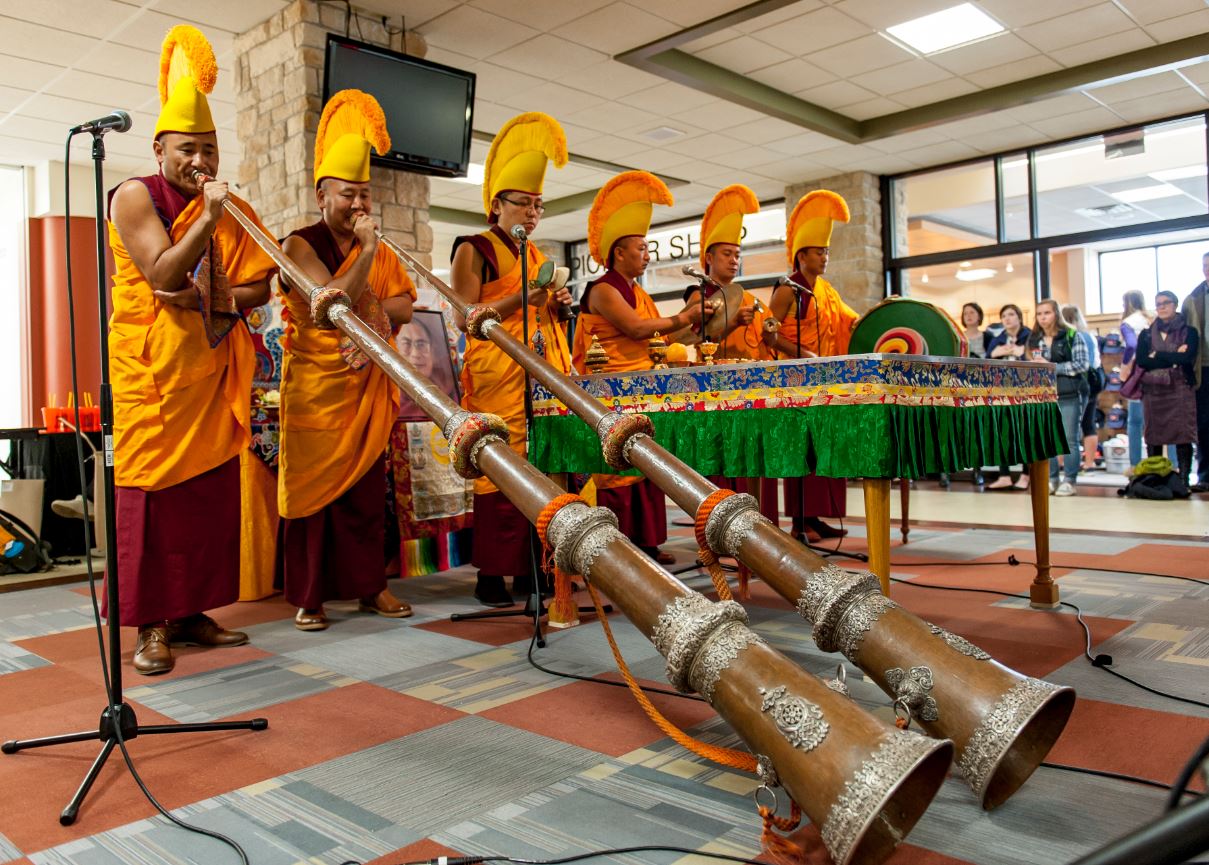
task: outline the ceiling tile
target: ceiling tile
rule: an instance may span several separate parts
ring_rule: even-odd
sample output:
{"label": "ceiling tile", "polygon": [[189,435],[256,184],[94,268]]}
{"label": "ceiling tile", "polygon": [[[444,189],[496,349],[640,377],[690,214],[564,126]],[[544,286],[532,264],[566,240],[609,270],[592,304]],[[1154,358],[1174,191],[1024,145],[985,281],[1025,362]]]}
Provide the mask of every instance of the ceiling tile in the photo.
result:
{"label": "ceiling tile", "polygon": [[609,161],[620,162],[637,153],[647,150],[651,144],[610,136],[603,136],[575,148],[577,152],[589,157]]}
{"label": "ceiling tile", "polygon": [[475,95],[476,103],[481,99],[501,105],[504,99],[538,86],[543,83],[543,79],[500,67],[485,61],[477,61],[469,70],[476,73]]}
{"label": "ceiling tile", "polygon": [[206,0],[204,8],[200,8],[196,0],[157,0],[153,4],[156,10],[165,14],[190,20],[198,20],[199,13],[207,21],[237,34],[251,29],[256,25],[266,20],[286,6],[286,0]]}
{"label": "ceiling tile", "polygon": [[[1148,25],[1163,20],[1175,18],[1196,11],[1203,11],[1205,7],[1204,0],[1118,0],[1119,4],[1128,11],[1131,16],[1142,25]],[[1189,31],[1185,35],[1202,31]]]}
{"label": "ceiling tile", "polygon": [[484,58],[536,37],[540,31],[470,6],[459,6],[417,28],[429,43],[477,58]]}
{"label": "ceiling tile", "polygon": [[878,94],[844,80],[841,80],[797,91],[794,95],[808,102],[827,108],[834,109],[841,105],[850,104],[875,98]]}
{"label": "ceiling tile", "polygon": [[[515,109],[507,107],[491,102],[479,97],[476,92],[476,98],[474,107],[473,124],[475,130],[486,132],[494,135],[504,124],[518,113]],[[475,142],[472,146],[472,159],[481,163],[482,159],[475,156],[474,148],[479,142]]]}
{"label": "ceiling tile", "polygon": [[[643,6],[651,12],[684,28],[694,26],[747,5],[747,0],[644,0]],[[811,4],[817,5],[816,0],[811,0]]]}
{"label": "ceiling tile", "polygon": [[1066,66],[1075,66],[1149,47],[1155,44],[1155,40],[1142,30],[1135,28],[1118,33],[1094,39],[1050,52],[1051,58]]}
{"label": "ceiling tile", "polygon": [[603,104],[605,100],[593,95],[552,82],[547,82],[531,89],[509,94],[499,99],[500,104],[514,108],[518,111],[540,111],[555,117],[571,115],[579,111]]}
{"label": "ceiling tile", "polygon": [[35,96],[35,91],[7,86],[0,86],[0,113],[6,113],[13,110]]}
{"label": "ceiling tile", "polygon": [[683,43],[678,46],[680,50],[693,55],[698,51],[732,40],[744,35],[744,31],[734,28],[723,28],[696,38],[689,42]]}
{"label": "ceiling tile", "polygon": [[1202,111],[1209,107],[1209,100],[1190,87],[1186,86],[1182,89],[1112,104],[1112,110],[1129,122],[1150,121],[1185,112]]}
{"label": "ceiling tile", "polygon": [[1017,63],[1038,55],[1037,50],[1012,33],[1003,33],[996,36],[981,40],[971,45],[956,48],[933,55],[929,58],[937,65],[961,75],[1002,65],[1006,63]]}
{"label": "ceiling tile", "polygon": [[796,156],[833,148],[837,145],[836,140],[816,132],[810,131],[806,132],[799,132],[791,136],[779,140],[766,142],[763,147],[779,155]]}
{"label": "ceiling tile", "polygon": [[937,128],[928,128],[913,131],[869,142],[862,147],[869,152],[888,153],[917,149],[924,146],[935,144],[939,145],[952,140]]}
{"label": "ceiling tile", "polygon": [[98,38],[105,38],[128,18],[139,13],[138,7],[114,0],[40,0],[34,3],[5,0],[1,7],[5,15],[56,28],[63,28],[66,22],[70,22],[70,28],[73,32]]}
{"label": "ceiling tile", "polygon": [[976,157],[980,154],[976,149],[963,142],[955,141],[949,141],[927,145],[920,148],[897,151],[892,155],[901,158],[925,167],[929,167]]}
{"label": "ceiling tile", "polygon": [[751,36],[740,36],[732,40],[695,53],[698,58],[714,64],[735,73],[744,74],[753,70],[784,62],[792,56]]}
{"label": "ceiling tile", "polygon": [[656,113],[682,113],[687,111],[702,110],[708,114],[709,110],[707,106],[715,105],[721,101],[710,94],[672,82],[666,82],[656,86],[633,93],[620,101],[632,106]]}
{"label": "ceiling tile", "polygon": [[1120,116],[1105,108],[1093,108],[1088,110],[1030,122],[1030,126],[1052,139],[1057,139],[1092,133],[1122,125]]}
{"label": "ceiling tile", "polygon": [[63,155],[62,144],[55,144],[16,137],[0,134],[0,160],[9,161],[26,165],[49,160],[61,160]]}
{"label": "ceiling tile", "polygon": [[1150,36],[1162,43],[1178,40],[1192,34],[1209,32],[1209,10],[1203,7],[1194,12],[1160,21],[1148,25],[1144,28]]}
{"label": "ceiling tile", "polygon": [[650,126],[658,125],[663,120],[657,115],[615,102],[607,102],[594,108],[568,115],[566,119],[571,122],[601,132],[616,132],[632,129],[643,124]]}
{"label": "ceiling tile", "polygon": [[1016,148],[1022,148],[1037,144],[1044,140],[1041,134],[1029,126],[1019,124],[1012,127],[993,129],[982,132],[976,132],[963,136],[963,142],[982,153],[995,153]]}
{"label": "ceiling tile", "polygon": [[747,142],[724,134],[715,132],[709,133],[685,140],[671,141],[664,145],[662,149],[687,157],[701,159],[710,159],[739,150],[748,146]]}
{"label": "ceiling tile", "polygon": [[1042,75],[1062,69],[1062,65],[1053,59],[1044,55],[1035,55],[1025,60],[1010,63],[964,74],[965,78],[981,88],[986,89]]}
{"label": "ceiling tile", "polygon": [[953,0],[910,0],[906,2],[887,3],[882,0],[843,0],[834,6],[845,14],[875,29],[885,30],[890,27],[947,9],[954,5]]}
{"label": "ceiling tile", "polygon": [[777,118],[768,117],[751,122],[735,124],[729,127],[728,131],[731,136],[751,144],[763,145],[765,142],[781,140],[802,132],[802,127]]}
{"label": "ceiling tile", "polygon": [[986,12],[1011,29],[1047,20],[1075,11],[1098,5],[1108,5],[1105,0],[979,0],[979,4]]}
{"label": "ceiling tile", "polygon": [[356,7],[381,15],[386,15],[393,19],[402,16],[405,20],[408,29],[413,30],[425,23],[463,4],[460,0],[357,0]]}
{"label": "ceiling tile", "polygon": [[40,89],[48,82],[66,71],[65,67],[16,57],[6,54],[0,54],[0,81],[9,86],[35,91]]}
{"label": "ceiling tile", "polygon": [[[719,100],[720,105],[716,106],[717,110],[724,111],[730,128],[734,128],[746,124],[768,119],[766,115],[742,105],[725,100]],[[715,116],[715,106],[707,106],[707,110],[696,108],[683,111],[678,111],[670,115],[681,126],[686,123],[691,124],[703,124],[703,116]]]}
{"label": "ceiling tile", "polygon": [[114,105],[136,107],[158,98],[158,92],[154,83],[140,84],[73,70],[64,75],[46,86],[46,91],[51,94],[93,102],[99,106],[110,106]]}
{"label": "ceiling tile", "polygon": [[[616,99],[659,87],[667,83],[665,79],[622,63],[609,60],[600,64],[562,69],[557,76],[557,80],[565,85],[595,93],[605,98]],[[680,91],[695,91],[676,85]]]}
{"label": "ceiling tile", "polygon": [[798,2],[792,3],[762,15],[735,24],[734,29],[746,33],[754,33],[791,20],[825,6],[825,2],[818,0],[798,0]]}
{"label": "ceiling tile", "polygon": [[836,75],[832,72],[808,61],[797,58],[790,59],[749,73],[748,77],[787,93],[793,93],[836,80]]}
{"label": "ceiling tile", "polygon": [[914,55],[899,47],[880,35],[872,34],[853,41],[814,52],[811,59],[827,68],[842,69],[847,76],[854,76],[864,72],[882,68],[913,59]]}
{"label": "ceiling tile", "polygon": [[952,77],[949,72],[925,60],[913,59],[908,61],[851,77],[853,83],[882,95],[889,95],[904,90],[935,83]]}
{"label": "ceiling tile", "polygon": [[531,75],[543,77],[551,81],[559,81],[561,70],[594,66],[608,59],[604,53],[544,33],[489,57],[491,63]]}
{"label": "ceiling tile", "polygon": [[81,56],[97,50],[103,44],[93,38],[64,30],[4,17],[0,17],[0,32],[4,33],[3,52],[9,55],[60,66],[70,66]]}
{"label": "ceiling tile", "polygon": [[976,86],[961,78],[951,78],[946,80],[894,93],[894,101],[906,107],[911,108],[943,101],[973,92],[977,90]]}
{"label": "ceiling tile", "polygon": [[1179,68],[1180,73],[1197,85],[1205,85],[1209,84],[1209,61]]}
{"label": "ceiling tile", "polygon": [[935,130],[954,140],[965,141],[969,136],[981,134],[998,129],[1008,129],[1019,126],[1019,122],[1007,112],[992,112],[937,126]]}
{"label": "ceiling tile", "polygon": [[748,145],[743,148],[717,157],[714,161],[725,164],[729,168],[736,172],[743,172],[760,165],[779,161],[789,157],[801,156],[801,153],[788,153],[773,151],[767,147]]}
{"label": "ceiling tile", "polygon": [[551,31],[555,35],[612,55],[634,48],[676,32],[681,29],[675,24],[627,3],[613,3],[608,6],[578,18]]}
{"label": "ceiling tile", "polygon": [[1017,29],[1016,34],[1039,50],[1047,53],[1104,36],[1111,35],[1136,28],[1134,22],[1113,3],[1102,3],[1092,7]]}
{"label": "ceiling tile", "polygon": [[[626,165],[648,171],[675,175],[677,168],[691,162],[696,161],[696,159],[683,153],[669,150],[665,147],[659,148],[649,146],[645,149],[632,154],[621,161]],[[597,186],[601,185],[608,179],[608,175],[597,178]]]}
{"label": "ceiling tile", "polygon": [[1141,76],[1133,79],[1088,90],[1093,98],[1112,107],[1117,103],[1189,87],[1177,73],[1168,71],[1155,74]]}
{"label": "ceiling tile", "polygon": [[[157,52],[163,40],[172,27],[183,22],[180,15],[166,15],[144,8],[139,14],[129,17],[109,36],[110,40],[119,44]],[[203,17],[201,8],[195,7],[198,16],[184,19],[198,24],[217,54],[222,54],[231,49],[231,33],[218,27],[197,21],[197,17]]]}
{"label": "ceiling tile", "polygon": [[498,15],[543,31],[547,31],[597,10],[609,4],[613,0],[561,0],[557,3],[526,3],[513,0],[473,0],[472,5]]}
{"label": "ceiling tile", "polygon": [[[102,50],[77,59],[73,65],[76,69],[136,82],[153,84],[157,83],[160,55],[158,48],[154,51],[111,43],[105,43]],[[220,69],[220,79],[226,77]]]}
{"label": "ceiling tile", "polygon": [[778,23],[774,26],[755,31],[752,35],[764,42],[779,48],[795,56],[800,56],[870,35],[871,28],[832,7],[826,7]]}
{"label": "ceiling tile", "polygon": [[826,164],[810,157],[793,157],[751,167],[752,173],[788,184],[792,184],[819,176],[819,172],[827,168]]}

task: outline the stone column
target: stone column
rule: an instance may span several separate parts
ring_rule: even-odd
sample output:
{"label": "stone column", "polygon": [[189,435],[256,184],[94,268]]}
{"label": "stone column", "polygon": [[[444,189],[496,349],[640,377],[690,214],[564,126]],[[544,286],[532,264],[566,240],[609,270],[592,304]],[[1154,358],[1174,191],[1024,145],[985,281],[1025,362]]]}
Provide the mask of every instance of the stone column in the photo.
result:
{"label": "stone column", "polygon": [[[312,175],[315,137],[322,109],[322,87],[326,34],[346,32],[346,8],[307,0],[295,0],[279,12],[236,38],[237,133],[244,151],[238,174],[238,194],[250,201],[269,231],[279,238],[319,218]],[[384,232],[426,264],[431,264],[432,233],[428,220],[430,182],[428,176],[371,166],[371,181],[376,215]],[[350,12],[357,17],[353,31],[361,41],[403,52],[403,34],[383,26],[382,17],[353,7]],[[427,47],[419,33],[407,33],[405,52],[422,58]]]}
{"label": "stone column", "polygon": [[837,223],[833,233],[828,266],[825,278],[836,287],[846,302],[861,314],[884,298],[884,273],[883,269],[881,197],[878,176],[867,172],[852,172],[815,181],[787,186],[785,190],[785,204],[787,217],[802,196],[813,190],[828,189],[844,197],[849,207],[851,219],[847,225]]}

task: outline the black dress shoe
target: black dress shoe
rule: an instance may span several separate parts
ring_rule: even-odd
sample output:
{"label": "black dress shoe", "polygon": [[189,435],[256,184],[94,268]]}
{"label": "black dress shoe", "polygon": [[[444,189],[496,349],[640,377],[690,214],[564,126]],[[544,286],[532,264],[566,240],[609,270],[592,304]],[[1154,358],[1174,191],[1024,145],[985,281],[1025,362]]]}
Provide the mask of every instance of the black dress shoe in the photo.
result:
{"label": "black dress shoe", "polygon": [[477,578],[474,597],[486,607],[501,608],[511,606],[516,602],[506,589],[503,576],[485,575],[480,573]]}
{"label": "black dress shoe", "polygon": [[849,532],[845,529],[833,527],[816,517],[810,517],[805,520],[805,526],[808,532],[811,530],[822,538],[837,538],[846,536]]}
{"label": "black dress shoe", "polygon": [[985,484],[985,477],[981,471],[975,471],[973,474],[972,481],[975,485],[982,486]]}
{"label": "black dress shoe", "polygon": [[950,477],[948,473],[940,473],[938,480],[938,483],[941,488],[948,489],[951,485]]}

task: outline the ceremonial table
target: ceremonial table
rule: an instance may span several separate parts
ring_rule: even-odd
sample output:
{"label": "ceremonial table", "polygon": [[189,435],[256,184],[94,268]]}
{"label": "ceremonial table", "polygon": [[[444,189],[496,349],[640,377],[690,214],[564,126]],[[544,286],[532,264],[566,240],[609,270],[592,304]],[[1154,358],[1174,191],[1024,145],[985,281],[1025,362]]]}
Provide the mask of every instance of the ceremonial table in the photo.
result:
{"label": "ceremonial table", "polygon": [[[590,375],[575,380],[614,411],[648,414],[659,443],[703,475],[780,478],[809,475],[863,479],[870,566],[889,593],[889,493],[891,480],[997,465],[1025,464],[1029,467],[1037,564],[1030,595],[1033,606],[1056,606],[1059,594],[1049,571],[1048,458],[1066,452],[1052,364],[888,354],[864,355],[690,367]],[[604,462],[595,432],[571,413],[545,388],[535,383],[530,461],[546,472],[617,473]]]}

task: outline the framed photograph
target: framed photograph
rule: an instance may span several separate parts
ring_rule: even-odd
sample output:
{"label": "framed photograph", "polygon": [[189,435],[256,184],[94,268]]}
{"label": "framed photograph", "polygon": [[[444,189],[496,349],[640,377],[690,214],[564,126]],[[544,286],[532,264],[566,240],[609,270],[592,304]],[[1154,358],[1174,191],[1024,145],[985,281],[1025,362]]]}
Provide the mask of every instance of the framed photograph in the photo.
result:
{"label": "framed photograph", "polygon": [[[415,309],[411,321],[401,326],[395,340],[399,352],[421,375],[429,379],[455,402],[460,402],[460,390],[455,368],[452,349],[446,336],[447,330],[440,310]],[[414,404],[407,394],[402,393],[399,418],[407,422],[430,422],[430,418]]]}

